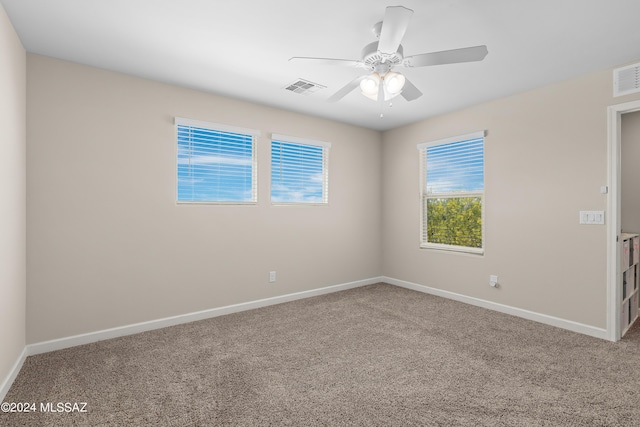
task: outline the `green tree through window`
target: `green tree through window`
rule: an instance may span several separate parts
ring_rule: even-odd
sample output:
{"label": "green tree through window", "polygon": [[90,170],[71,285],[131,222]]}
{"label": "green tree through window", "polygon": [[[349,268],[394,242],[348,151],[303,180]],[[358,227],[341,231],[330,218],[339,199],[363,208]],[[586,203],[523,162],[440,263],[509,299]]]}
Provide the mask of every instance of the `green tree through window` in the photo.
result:
{"label": "green tree through window", "polygon": [[421,197],[422,229],[421,246],[476,252],[483,252],[483,209],[484,187],[484,132],[471,134],[423,144],[419,145],[421,160]]}
{"label": "green tree through window", "polygon": [[428,242],[434,243],[476,248],[482,248],[482,203],[480,197],[469,197],[465,198],[426,198],[427,228]]}

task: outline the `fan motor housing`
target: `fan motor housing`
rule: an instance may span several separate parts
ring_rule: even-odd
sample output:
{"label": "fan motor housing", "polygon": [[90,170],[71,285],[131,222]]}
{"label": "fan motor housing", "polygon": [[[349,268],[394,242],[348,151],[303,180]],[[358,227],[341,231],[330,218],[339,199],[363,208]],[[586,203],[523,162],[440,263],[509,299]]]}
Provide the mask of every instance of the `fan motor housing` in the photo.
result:
{"label": "fan motor housing", "polygon": [[369,44],[364,47],[361,54],[363,63],[370,69],[377,72],[381,71],[386,72],[390,70],[393,66],[401,63],[403,59],[403,49],[402,45],[399,45],[397,51],[393,54],[389,55],[380,53],[378,50],[378,41]]}

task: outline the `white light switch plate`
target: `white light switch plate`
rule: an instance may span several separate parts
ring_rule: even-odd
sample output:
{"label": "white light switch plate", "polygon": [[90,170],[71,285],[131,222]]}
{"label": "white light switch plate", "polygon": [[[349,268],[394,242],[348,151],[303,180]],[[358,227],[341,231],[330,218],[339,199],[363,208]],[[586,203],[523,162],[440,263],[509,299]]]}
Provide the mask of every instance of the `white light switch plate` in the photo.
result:
{"label": "white light switch plate", "polygon": [[604,211],[580,211],[580,224],[604,224],[604,219],[605,215]]}

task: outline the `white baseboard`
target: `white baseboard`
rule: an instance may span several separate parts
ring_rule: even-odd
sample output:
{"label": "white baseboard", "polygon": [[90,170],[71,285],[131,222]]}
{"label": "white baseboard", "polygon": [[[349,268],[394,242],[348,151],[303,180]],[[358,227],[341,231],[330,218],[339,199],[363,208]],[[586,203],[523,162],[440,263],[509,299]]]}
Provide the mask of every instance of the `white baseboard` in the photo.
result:
{"label": "white baseboard", "polygon": [[28,354],[26,346],[19,357],[14,364],[8,375],[2,383],[0,383],[0,403],[3,402],[5,397],[12,385],[21,369],[26,358]]}
{"label": "white baseboard", "polygon": [[26,345],[27,355],[34,355],[109,339],[191,322],[243,311],[292,301],[350,289],[376,283],[383,281],[380,276],[368,279],[362,280],[294,293],[216,308],[129,325],[68,337]]}
{"label": "white baseboard", "polygon": [[526,319],[553,326],[602,339],[610,339],[606,329],[599,328],[568,320],[497,303],[447,291],[423,285],[387,277],[382,277],[381,281],[397,286],[421,292],[454,300]]}

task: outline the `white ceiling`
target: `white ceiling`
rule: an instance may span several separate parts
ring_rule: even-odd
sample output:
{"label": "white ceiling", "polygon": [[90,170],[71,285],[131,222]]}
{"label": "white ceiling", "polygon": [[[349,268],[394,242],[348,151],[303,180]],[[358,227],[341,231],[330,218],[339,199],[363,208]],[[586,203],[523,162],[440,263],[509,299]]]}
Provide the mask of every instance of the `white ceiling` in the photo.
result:
{"label": "white ceiling", "polygon": [[[377,130],[385,130],[443,113],[565,79],[640,59],[640,0],[320,0],[316,1],[292,0],[0,0],[27,51],[151,79],[358,125]],[[485,44],[490,54],[481,62],[404,69],[404,73],[425,95],[411,103],[398,96],[380,119],[379,104],[362,96],[357,89],[337,103],[326,103],[326,98],[364,71],[354,68],[292,63],[287,60],[293,56],[305,56],[359,59],[362,47],[376,40],[370,28],[383,18],[386,6],[401,5],[413,9],[414,13],[402,43],[406,56],[429,52]],[[300,78],[328,87],[308,97],[285,91],[284,87]]]}

